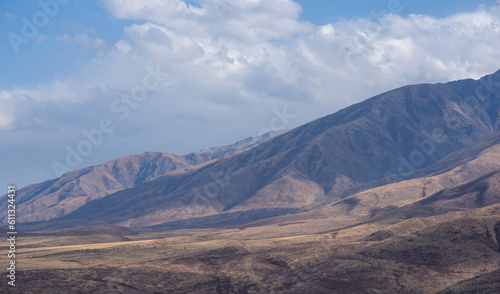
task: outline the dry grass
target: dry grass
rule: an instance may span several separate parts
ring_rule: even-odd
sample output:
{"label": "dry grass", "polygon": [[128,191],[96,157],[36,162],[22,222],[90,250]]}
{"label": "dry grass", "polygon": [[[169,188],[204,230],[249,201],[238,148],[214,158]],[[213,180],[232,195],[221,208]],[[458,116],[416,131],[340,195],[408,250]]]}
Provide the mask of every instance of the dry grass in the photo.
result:
{"label": "dry grass", "polygon": [[[396,223],[389,221],[362,224],[342,229],[331,229],[336,226],[331,219],[304,220],[299,222],[229,229],[185,230],[169,232],[155,232],[124,236],[112,235],[66,236],[19,236],[17,257],[18,281],[17,291],[35,291],[39,293],[80,293],[332,293],[327,289],[348,289],[355,293],[358,286],[376,293],[384,293],[379,288],[383,286],[396,292],[435,293],[459,282],[500,268],[496,225],[500,223],[498,212],[500,204],[488,207],[423,218],[414,218]],[[100,238],[99,243],[84,244]],[[422,279],[426,279],[425,287],[421,288]],[[7,243],[1,242],[1,247],[4,251]],[[2,255],[0,261],[5,264],[6,257]],[[309,234],[300,233],[311,229]],[[112,238],[127,239],[116,241]],[[312,288],[316,292],[306,292]]]}

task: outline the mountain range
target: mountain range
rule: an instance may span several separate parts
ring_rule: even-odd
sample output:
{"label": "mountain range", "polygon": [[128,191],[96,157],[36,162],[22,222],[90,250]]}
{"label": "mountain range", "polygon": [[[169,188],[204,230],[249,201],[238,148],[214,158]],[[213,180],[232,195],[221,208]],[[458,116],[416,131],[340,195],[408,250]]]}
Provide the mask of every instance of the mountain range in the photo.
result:
{"label": "mountain range", "polygon": [[[232,156],[282,133],[284,131],[274,131],[259,137],[249,137],[230,145],[211,148],[181,156],[162,152],[147,152],[140,154],[128,156],[109,161],[105,163],[66,173],[62,177],[36,184],[30,185],[17,191],[16,199],[21,205],[18,210],[18,221],[25,222],[48,220],[64,216],[87,203],[121,190],[146,182],[159,176],[177,170],[182,170],[186,171],[194,167],[198,167],[216,160]],[[0,216],[2,222],[7,219],[6,209],[1,209]],[[0,204],[0,208],[5,208],[7,204],[5,202]]]}
{"label": "mountain range", "polygon": [[262,142],[251,148],[246,144],[235,153],[229,146],[219,151],[206,151],[181,157],[162,153],[147,153],[118,159],[99,166],[69,173],[58,179],[29,187],[19,192],[20,206],[27,209],[26,221],[52,220],[51,226],[58,222],[68,226],[107,224],[137,227],[151,226],[169,222],[231,213],[244,215],[246,219],[253,213],[261,215],[286,213],[322,203],[336,201],[365,186],[391,176],[393,181],[403,179],[401,175],[422,170],[448,155],[495,133],[498,127],[500,71],[478,80],[463,80],[442,84],[426,84],[406,86],[381,94]]}
{"label": "mountain range", "polygon": [[376,96],[291,130],[248,138],[231,145],[208,149],[182,156],[159,152],[148,152],[116,159],[99,165],[67,173],[59,178],[18,190],[17,203],[20,229],[24,235],[21,262],[26,268],[21,272],[28,292],[42,285],[48,292],[58,288],[63,280],[67,291],[97,292],[106,287],[110,293],[452,293],[499,293],[500,286],[500,71],[477,80],[468,79],[439,84],[425,84],[405,86]]}

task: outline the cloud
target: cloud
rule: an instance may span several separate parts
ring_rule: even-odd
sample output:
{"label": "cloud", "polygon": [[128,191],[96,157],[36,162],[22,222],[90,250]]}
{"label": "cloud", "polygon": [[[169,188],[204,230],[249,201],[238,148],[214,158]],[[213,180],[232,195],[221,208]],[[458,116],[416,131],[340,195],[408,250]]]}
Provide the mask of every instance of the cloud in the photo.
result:
{"label": "cloud", "polygon": [[79,43],[85,46],[86,48],[91,49],[103,49],[109,47],[109,44],[103,40],[99,38],[93,38],[89,36],[86,34],[78,34],[74,36],[69,36],[68,34],[64,34],[56,37],[56,41],[58,41],[67,45],[73,44],[75,42]]}
{"label": "cloud", "polygon": [[86,26],[80,23],[74,22],[70,20],[64,20],[64,30],[77,34],[89,33],[94,34],[96,33],[95,29],[93,28],[86,27]]}
{"label": "cloud", "polygon": [[287,0],[266,1],[262,0],[211,0],[201,2],[200,6],[191,5],[179,0],[172,0],[158,1],[154,0],[140,1],[116,0],[104,0],[105,5],[116,18],[127,19],[146,20],[174,28],[182,34],[209,35],[215,38],[234,38],[249,43],[257,43],[268,40],[289,37],[297,33],[304,33],[310,31],[313,27],[310,23],[297,20],[302,9],[297,3]]}
{"label": "cloud", "polygon": [[35,41],[38,43],[40,43],[46,40],[50,40],[50,39],[47,35],[41,34],[40,34],[35,37]]}
{"label": "cloud", "polygon": [[32,89],[17,89],[10,91],[4,91],[0,92],[0,131],[20,132],[25,131],[35,131],[43,133],[55,133],[70,130],[77,131],[89,125],[106,114],[107,106],[104,100],[101,98],[106,96],[103,90],[95,86],[81,84],[77,81],[68,80],[64,81],[57,80],[52,83],[47,85],[41,85]]}
{"label": "cloud", "polygon": [[0,17],[5,18],[13,18],[14,16],[13,14],[0,10]]}
{"label": "cloud", "polygon": [[[175,0],[156,1],[106,0],[105,5],[116,18],[147,21],[124,28],[124,39],[83,67],[79,76],[30,89],[25,95],[43,103],[51,100],[68,99],[67,103],[79,103],[97,98],[91,96],[96,93],[110,99],[124,92],[140,79],[146,65],[159,64],[169,76],[169,85],[157,90],[160,97],[151,113],[168,106],[176,99],[183,99],[172,109],[173,117],[190,117],[204,109],[212,109],[217,116],[222,110],[238,112],[241,107],[269,108],[281,103],[292,103],[300,110],[304,104],[312,104],[318,110],[307,114],[309,120],[382,91],[408,83],[445,81],[460,78],[477,77],[498,70],[500,57],[500,16],[497,6],[443,18],[436,18],[423,15],[385,15],[379,20],[362,19],[341,21],[318,26],[298,20],[301,10],[300,5],[288,0],[260,1],[242,1],[216,0],[204,1],[198,6]],[[78,24],[73,24],[80,33],[73,36],[64,33],[55,40],[65,43],[78,42],[91,49],[107,46],[103,40],[89,37]],[[2,123],[5,129],[16,120],[6,117]],[[204,112],[208,121],[211,115]],[[7,92],[16,96],[16,91]],[[99,89],[93,92],[89,88]]]}
{"label": "cloud", "polygon": [[56,37],[56,41],[58,41],[68,45],[73,43],[73,38],[71,38],[68,34],[64,34]]}
{"label": "cloud", "polygon": [[107,43],[103,40],[98,38],[92,38],[85,34],[79,34],[74,37],[74,40],[82,44],[86,47],[90,49],[94,49],[106,47]]}
{"label": "cloud", "polygon": [[106,49],[111,46],[105,41],[99,38],[91,37],[96,34],[95,28],[90,28],[80,23],[75,22],[68,20],[64,20],[64,31],[69,32],[58,36],[55,38],[57,42],[58,41],[67,45],[70,45],[76,42],[83,45],[88,49]]}
{"label": "cloud", "polygon": [[[463,78],[476,78],[500,69],[500,5],[442,18],[419,15],[400,16],[390,14],[378,19],[343,20],[318,26],[300,20],[301,7],[294,2],[287,0],[204,1],[196,5],[177,0],[154,1],[106,0],[104,5],[114,17],[136,22],[125,27],[123,39],[109,46],[78,25],[71,31],[55,39],[68,44],[78,42],[90,49],[108,48],[98,52],[92,61],[80,67],[78,72],[50,83],[24,89],[13,88],[0,90],[0,132],[11,135],[32,132],[64,135],[67,140],[54,140],[53,149],[63,152],[66,144],[74,143],[83,128],[94,128],[102,117],[110,117],[117,125],[116,131],[107,139],[108,153],[86,158],[85,164],[95,164],[120,155],[149,150],[182,153],[231,142],[256,133],[268,126],[274,110],[285,106],[298,117],[287,127],[294,127],[386,90],[411,83],[440,82]],[[157,64],[166,75],[166,82],[156,89],[122,121],[110,109],[111,103],[141,84],[149,66],[154,68]]]}

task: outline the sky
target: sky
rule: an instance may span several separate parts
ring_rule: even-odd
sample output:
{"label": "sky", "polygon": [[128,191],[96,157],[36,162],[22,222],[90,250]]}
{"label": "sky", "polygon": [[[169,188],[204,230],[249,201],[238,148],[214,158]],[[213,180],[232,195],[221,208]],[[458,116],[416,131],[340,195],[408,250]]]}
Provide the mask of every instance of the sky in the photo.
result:
{"label": "sky", "polygon": [[293,128],[385,91],[408,84],[446,82],[451,80],[480,77],[500,70],[500,1],[458,0],[431,1],[403,0],[350,1],[280,0],[142,0],[101,0],[97,1],[65,0],[16,1],[2,0],[0,6],[0,189],[12,183],[20,187],[54,178],[68,171],[102,163],[118,157],[149,151],[161,151],[180,155],[210,147],[229,144],[246,137],[260,135],[268,131]]}

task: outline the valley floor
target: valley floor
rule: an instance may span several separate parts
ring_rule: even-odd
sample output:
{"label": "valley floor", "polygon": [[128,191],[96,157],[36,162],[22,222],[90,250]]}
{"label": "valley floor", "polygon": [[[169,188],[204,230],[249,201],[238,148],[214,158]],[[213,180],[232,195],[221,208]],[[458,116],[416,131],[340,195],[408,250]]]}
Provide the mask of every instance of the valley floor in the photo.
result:
{"label": "valley floor", "polygon": [[[354,220],[341,220],[326,217],[263,223],[234,228],[124,234],[104,231],[88,235],[63,234],[27,235],[20,234],[18,238],[19,249],[16,255],[17,277],[15,289],[2,284],[0,293],[11,293],[438,293],[497,293],[500,288],[500,204],[484,208],[453,212],[427,217],[415,217],[402,220],[390,219],[353,224]],[[7,243],[2,241],[0,250],[7,251]],[[7,260],[6,255],[1,255],[2,265]]]}

